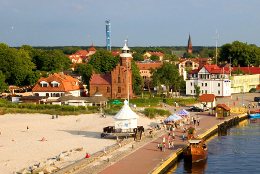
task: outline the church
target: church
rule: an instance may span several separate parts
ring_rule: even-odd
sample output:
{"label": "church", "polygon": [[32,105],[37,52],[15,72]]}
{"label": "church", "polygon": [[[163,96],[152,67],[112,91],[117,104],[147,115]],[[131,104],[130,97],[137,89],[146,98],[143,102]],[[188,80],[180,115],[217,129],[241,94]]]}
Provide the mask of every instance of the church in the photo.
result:
{"label": "church", "polygon": [[133,97],[132,82],[132,71],[131,67],[132,55],[130,52],[130,50],[127,45],[127,41],[125,41],[125,44],[120,55],[120,62],[110,73],[102,74],[92,74],[89,84],[89,95],[92,96],[96,94],[97,93],[102,94],[104,97],[112,99],[124,99],[131,98]]}

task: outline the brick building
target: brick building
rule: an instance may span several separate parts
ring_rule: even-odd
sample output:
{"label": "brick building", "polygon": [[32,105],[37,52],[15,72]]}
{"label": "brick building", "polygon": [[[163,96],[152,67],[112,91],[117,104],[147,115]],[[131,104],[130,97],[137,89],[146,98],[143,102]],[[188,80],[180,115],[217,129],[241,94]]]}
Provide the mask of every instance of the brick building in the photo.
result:
{"label": "brick building", "polygon": [[128,94],[129,94],[129,98],[133,98],[132,81],[132,74],[131,65],[132,55],[126,43],[125,44],[120,55],[120,62],[110,73],[104,74],[93,74],[91,78],[89,83],[89,87],[90,91],[89,92],[90,96],[92,96],[97,92],[101,93],[104,97],[111,98],[120,98],[124,99],[128,98]]}

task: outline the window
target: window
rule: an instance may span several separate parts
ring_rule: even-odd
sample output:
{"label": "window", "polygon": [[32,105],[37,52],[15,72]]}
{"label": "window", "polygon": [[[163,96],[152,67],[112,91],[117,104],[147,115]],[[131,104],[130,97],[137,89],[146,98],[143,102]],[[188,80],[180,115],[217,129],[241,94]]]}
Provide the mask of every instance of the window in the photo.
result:
{"label": "window", "polygon": [[220,94],[220,90],[218,90],[218,94]]}
{"label": "window", "polygon": [[192,82],[190,83],[191,85],[192,87]]}
{"label": "window", "polygon": [[98,86],[97,88],[96,86],[96,92],[100,91],[99,90]]}
{"label": "window", "polygon": [[218,87],[220,87],[220,83],[218,83]]}
{"label": "window", "polygon": [[203,87],[203,82],[202,85]]}
{"label": "window", "polygon": [[49,97],[49,93],[46,93],[46,97]]}
{"label": "window", "polygon": [[121,83],[120,77],[118,77],[118,83]]}
{"label": "window", "polygon": [[118,87],[118,93],[121,93],[121,87]]}
{"label": "window", "polygon": [[205,86],[207,86],[207,83],[205,83]]}
{"label": "window", "polygon": [[205,94],[207,94],[207,90],[205,90]]}
{"label": "window", "polygon": [[201,92],[203,95],[203,90]]}
{"label": "window", "polygon": [[107,87],[107,93],[111,92],[110,91],[110,87]]}
{"label": "window", "polygon": [[192,94],[192,89],[191,92]]}
{"label": "window", "polygon": [[195,93],[196,93],[195,89],[194,92]]}
{"label": "window", "polygon": [[58,87],[58,83],[53,83],[53,87]]}

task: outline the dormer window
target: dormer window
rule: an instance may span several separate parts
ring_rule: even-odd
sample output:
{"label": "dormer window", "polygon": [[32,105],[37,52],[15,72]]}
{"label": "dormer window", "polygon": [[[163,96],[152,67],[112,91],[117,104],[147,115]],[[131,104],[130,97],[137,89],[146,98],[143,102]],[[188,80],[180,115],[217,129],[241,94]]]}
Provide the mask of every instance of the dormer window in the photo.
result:
{"label": "dormer window", "polygon": [[52,87],[58,87],[59,85],[60,84],[56,81],[52,81],[51,83]]}
{"label": "dormer window", "polygon": [[40,83],[41,87],[48,87],[48,83],[45,81],[41,81]]}

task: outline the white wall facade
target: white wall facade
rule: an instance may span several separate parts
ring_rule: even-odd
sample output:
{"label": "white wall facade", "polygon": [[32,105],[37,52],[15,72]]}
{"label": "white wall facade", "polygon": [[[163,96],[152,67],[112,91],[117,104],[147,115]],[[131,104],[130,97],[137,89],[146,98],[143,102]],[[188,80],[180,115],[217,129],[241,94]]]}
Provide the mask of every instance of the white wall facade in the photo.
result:
{"label": "white wall facade", "polygon": [[189,74],[189,76],[187,80],[186,81],[186,95],[190,95],[195,96],[196,94],[195,89],[195,85],[197,85],[200,87],[201,93],[199,94],[213,94],[218,97],[224,97],[231,96],[231,82],[229,79],[229,75],[225,74],[210,74],[204,67],[197,73],[199,74]]}
{"label": "white wall facade", "polygon": [[[38,96],[43,96],[46,97],[44,96],[53,97],[59,97],[64,95],[66,93],[64,92],[33,92],[33,96],[34,95],[38,94]],[[71,95],[77,97],[81,96],[80,95],[80,90],[76,90],[74,91],[70,91]]]}

